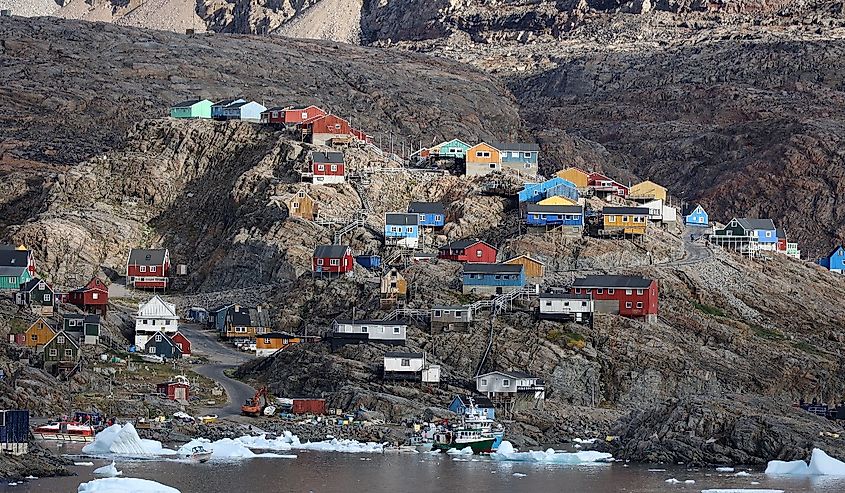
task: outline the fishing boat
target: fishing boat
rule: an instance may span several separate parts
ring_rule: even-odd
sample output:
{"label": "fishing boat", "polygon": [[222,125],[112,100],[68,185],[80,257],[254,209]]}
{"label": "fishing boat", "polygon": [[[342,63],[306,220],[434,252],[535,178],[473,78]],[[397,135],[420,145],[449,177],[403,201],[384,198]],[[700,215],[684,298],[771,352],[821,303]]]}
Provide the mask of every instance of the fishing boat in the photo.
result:
{"label": "fishing boat", "polygon": [[489,453],[494,452],[504,439],[504,428],[481,412],[475,403],[470,399],[459,423],[446,430],[435,433],[433,447],[442,451],[447,451],[454,448],[460,450],[470,447],[474,454]]}
{"label": "fishing boat", "polygon": [[204,463],[208,461],[212,456],[213,452],[207,450],[201,446],[197,446],[192,448],[192,450],[188,457],[191,461],[199,463]]}
{"label": "fishing boat", "polygon": [[412,447],[419,452],[424,452],[431,451],[434,443],[433,439],[428,436],[424,433],[419,435],[413,435],[408,438],[408,442],[407,446]]}
{"label": "fishing boat", "polygon": [[33,431],[33,436],[37,439],[76,442],[93,442],[96,432],[95,428],[91,425],[68,421],[60,421],[36,427]]}

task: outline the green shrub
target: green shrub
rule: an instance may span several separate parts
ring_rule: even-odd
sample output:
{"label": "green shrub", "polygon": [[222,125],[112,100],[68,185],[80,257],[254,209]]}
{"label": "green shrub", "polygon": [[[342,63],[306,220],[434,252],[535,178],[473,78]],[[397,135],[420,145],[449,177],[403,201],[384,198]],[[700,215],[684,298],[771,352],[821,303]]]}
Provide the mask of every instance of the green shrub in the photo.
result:
{"label": "green shrub", "polygon": [[725,313],[722,309],[704,304],[695,302],[693,302],[694,307],[703,313],[712,316],[725,317]]}

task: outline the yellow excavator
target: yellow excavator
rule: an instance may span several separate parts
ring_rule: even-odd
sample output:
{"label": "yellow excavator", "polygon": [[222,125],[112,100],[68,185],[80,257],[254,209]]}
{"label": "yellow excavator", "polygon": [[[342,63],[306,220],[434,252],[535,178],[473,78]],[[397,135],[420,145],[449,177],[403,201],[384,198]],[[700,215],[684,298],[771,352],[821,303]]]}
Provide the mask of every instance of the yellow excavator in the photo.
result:
{"label": "yellow excavator", "polygon": [[242,415],[258,417],[261,414],[268,403],[268,392],[266,387],[262,387],[256,391],[255,396],[252,398],[247,400],[241,407]]}

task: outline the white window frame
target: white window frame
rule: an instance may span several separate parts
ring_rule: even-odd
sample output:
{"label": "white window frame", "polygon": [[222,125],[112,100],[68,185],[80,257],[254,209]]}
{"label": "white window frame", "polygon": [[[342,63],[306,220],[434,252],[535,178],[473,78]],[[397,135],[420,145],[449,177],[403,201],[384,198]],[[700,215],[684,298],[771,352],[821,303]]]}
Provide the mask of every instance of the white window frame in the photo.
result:
{"label": "white window frame", "polygon": [[615,293],[615,289],[613,288],[608,288],[607,293],[607,294],[612,295]]}
{"label": "white window frame", "polygon": [[510,387],[510,379],[506,379],[508,378],[502,380],[502,386],[505,387]]}
{"label": "white window frame", "polygon": [[324,259],[322,258],[318,258],[317,261],[317,265],[322,266],[324,263]]}
{"label": "white window frame", "polygon": [[640,309],[643,308],[643,302],[636,302],[636,308]]}
{"label": "white window frame", "polygon": [[632,302],[629,301],[625,303],[625,308],[629,309],[632,308]]}
{"label": "white window frame", "polygon": [[393,334],[397,335],[401,334],[401,330],[400,327],[394,327],[393,330]]}
{"label": "white window frame", "polygon": [[400,362],[400,366],[405,367],[410,367],[410,359],[406,358],[402,358]]}
{"label": "white window frame", "polygon": [[97,300],[99,299],[99,293],[95,292],[93,293],[92,294],[92,299]]}
{"label": "white window frame", "polygon": [[56,357],[58,354],[57,349],[50,349],[49,352],[49,356],[54,357]]}
{"label": "white window frame", "polygon": [[68,348],[67,347],[64,351],[64,355],[67,357],[69,357],[73,355],[73,350]]}
{"label": "white window frame", "polygon": [[369,327],[367,326],[361,326],[361,333],[369,333]]}
{"label": "white window frame", "polygon": [[339,259],[330,259],[330,265],[333,266],[339,266]]}
{"label": "white window frame", "polygon": [[154,346],[150,346],[148,349],[148,354],[156,354],[156,347]]}
{"label": "white window frame", "polygon": [[64,336],[58,336],[57,339],[57,344],[64,344],[66,341]]}
{"label": "white window frame", "polygon": [[143,273],[146,273],[146,267],[145,265],[141,265],[140,267],[139,265],[139,271]]}
{"label": "white window frame", "polygon": [[156,271],[156,266],[150,266],[150,273],[155,273]]}

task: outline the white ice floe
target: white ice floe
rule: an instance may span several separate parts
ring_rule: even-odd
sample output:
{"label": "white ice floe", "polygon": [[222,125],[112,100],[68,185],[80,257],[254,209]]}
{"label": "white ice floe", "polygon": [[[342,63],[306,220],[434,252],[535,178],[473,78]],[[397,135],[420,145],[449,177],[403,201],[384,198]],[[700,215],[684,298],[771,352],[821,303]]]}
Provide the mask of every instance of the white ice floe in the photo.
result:
{"label": "white ice floe", "polygon": [[151,456],[174,455],[176,451],[164,448],[160,441],[141,439],[131,422],[124,425],[115,424],[110,426],[97,434],[93,442],[83,447],[82,451],[87,454],[103,455],[138,456]]}
{"label": "white ice floe", "polygon": [[78,488],[78,493],[181,493],[177,489],[149,480],[133,478],[103,478],[80,484]]}
{"label": "white ice floe", "polygon": [[581,451],[573,453],[562,452],[558,452],[553,449],[549,449],[545,451],[536,451],[518,452],[509,441],[503,441],[499,446],[497,451],[489,455],[495,460],[504,461],[519,461],[545,463],[574,464],[598,462],[608,461],[612,460],[612,454],[594,451]]}
{"label": "white ice floe", "polygon": [[825,452],[820,449],[813,449],[809,464],[802,460],[790,461],[769,461],[765,473],[775,475],[822,475],[845,476],[845,463],[829,456]]}
{"label": "white ice floe", "polygon": [[664,469],[648,469],[648,472],[665,472],[668,470]]}
{"label": "white ice floe", "polygon": [[664,481],[667,483],[672,484],[676,484],[681,483],[681,481],[675,478],[671,478]]}
{"label": "white ice floe", "polygon": [[91,467],[89,466],[94,466],[94,463],[92,462],[74,462],[74,465],[77,466],[86,466]]}
{"label": "white ice floe", "polygon": [[361,453],[383,453],[384,444],[372,442],[359,442],[354,440],[342,439],[331,437],[323,441],[302,443],[297,436],[286,430],[281,437],[270,439],[265,435],[253,436],[245,436],[235,439],[246,447],[252,449],[270,450],[274,451],[305,450],[328,452]]}
{"label": "white ice floe", "polygon": [[451,448],[447,450],[447,454],[454,455],[473,455],[473,451],[472,450],[469,446],[462,449]]}
{"label": "white ice floe", "polygon": [[726,489],[710,489],[702,490],[701,493],[784,493],[784,490],[770,489],[754,489],[732,488]]}
{"label": "white ice floe", "polygon": [[750,476],[750,473],[746,471],[739,471],[734,474],[734,476],[741,477],[745,477]]}
{"label": "white ice floe", "polygon": [[717,467],[716,470],[718,472],[733,472],[736,470],[732,467]]}
{"label": "white ice floe", "polygon": [[684,481],[684,484],[695,484],[696,481],[691,479],[688,479]]}
{"label": "white ice floe", "polygon": [[114,461],[109,465],[103,466],[94,470],[93,473],[95,476],[108,478],[120,476],[123,474],[122,471],[118,471]]}
{"label": "white ice floe", "polygon": [[178,453],[182,456],[190,456],[196,447],[201,447],[212,452],[211,459],[216,460],[248,459],[253,458],[295,458],[298,456],[287,454],[263,453],[257,454],[251,450],[239,440],[226,438],[215,441],[200,438],[190,441],[179,448]]}
{"label": "white ice floe", "polygon": [[582,444],[591,444],[596,442],[597,438],[584,439],[578,438],[574,438],[571,440],[575,443]]}
{"label": "white ice floe", "polygon": [[39,478],[32,475],[30,475],[24,478],[27,480],[36,480]]}
{"label": "white ice floe", "polygon": [[518,478],[525,477],[528,475],[521,473],[516,472],[518,473],[513,473],[513,476]]}

